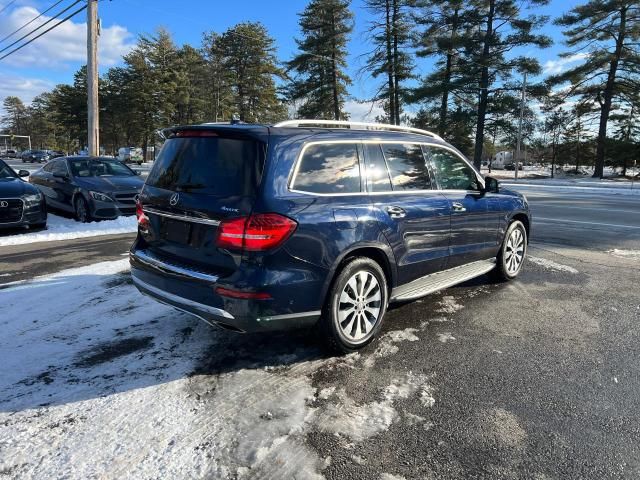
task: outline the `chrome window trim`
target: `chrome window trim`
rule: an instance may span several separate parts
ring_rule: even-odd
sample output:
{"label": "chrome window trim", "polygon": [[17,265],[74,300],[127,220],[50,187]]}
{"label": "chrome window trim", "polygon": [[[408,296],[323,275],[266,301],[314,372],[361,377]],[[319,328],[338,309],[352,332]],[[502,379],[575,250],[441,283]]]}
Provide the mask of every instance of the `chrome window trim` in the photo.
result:
{"label": "chrome window trim", "polygon": [[0,200],[20,200],[22,203],[23,209],[22,207],[22,212],[20,220],[13,221],[9,222],[0,222],[0,224],[4,225],[8,225],[16,223],[21,223],[24,219],[24,217],[26,206],[24,199],[20,197],[9,197],[5,198],[0,198]]}
{"label": "chrome window trim", "polygon": [[142,249],[130,254],[138,260],[147,265],[180,275],[206,281],[208,282],[215,283],[219,277],[215,275],[207,274],[186,268],[160,260],[148,254]]}
{"label": "chrome window trim", "polygon": [[[371,192],[366,190],[362,191],[362,181],[361,183],[361,192],[341,193],[317,193],[300,190],[293,188],[295,179],[298,173],[302,157],[307,148],[312,145],[325,144],[390,144],[407,143],[417,145],[441,148],[451,152],[465,162],[475,174],[483,189],[486,186],[484,180],[468,160],[453,148],[448,146],[433,142],[423,141],[406,141],[374,139],[365,139],[347,140],[318,140],[305,143],[296,159],[294,168],[291,173],[287,186],[288,192],[314,196],[327,196],[325,197],[340,196],[375,195],[382,194],[411,194],[429,192],[466,192],[472,194],[477,194],[481,191],[469,190],[449,190],[441,189],[436,180],[436,188],[427,190],[409,190],[399,191],[395,190],[387,192]],[[425,155],[425,163],[429,164],[430,160]]]}
{"label": "chrome window trim", "polygon": [[[336,140],[334,141],[313,141],[305,143],[296,160],[295,166],[288,183],[288,189],[292,192],[314,195],[325,196],[338,196],[357,195],[365,193],[363,189],[361,160],[358,146],[362,143],[360,140]],[[357,192],[333,193],[317,193],[303,190],[299,190],[294,188],[295,181],[297,177],[304,154],[309,147],[316,145],[331,145],[333,144],[353,144],[356,148],[356,154],[358,158],[358,164],[360,176],[360,190]]]}
{"label": "chrome window trim", "polygon": [[160,216],[187,222],[203,224],[217,226],[219,226],[221,222],[218,220],[195,217],[187,215],[174,214],[161,211],[148,207],[143,207],[143,211],[146,213],[149,213]]}

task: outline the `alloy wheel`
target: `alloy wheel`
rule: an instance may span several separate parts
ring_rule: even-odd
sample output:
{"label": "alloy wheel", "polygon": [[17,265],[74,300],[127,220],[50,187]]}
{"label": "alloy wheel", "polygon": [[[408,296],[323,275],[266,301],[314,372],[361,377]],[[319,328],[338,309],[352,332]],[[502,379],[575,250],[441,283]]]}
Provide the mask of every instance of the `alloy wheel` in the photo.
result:
{"label": "alloy wheel", "polygon": [[505,256],[505,264],[507,272],[511,275],[515,275],[519,270],[522,264],[524,257],[524,236],[520,228],[515,228],[511,233],[507,241]]}
{"label": "alloy wheel", "polygon": [[87,220],[87,210],[86,205],[84,201],[80,199],[76,203],[76,214],[77,218],[80,222],[85,223]]}
{"label": "alloy wheel", "polygon": [[382,304],[382,295],[379,283],[373,274],[364,269],[355,273],[346,283],[340,295],[337,315],[339,328],[346,339],[351,342],[360,342],[367,338],[379,320]]}

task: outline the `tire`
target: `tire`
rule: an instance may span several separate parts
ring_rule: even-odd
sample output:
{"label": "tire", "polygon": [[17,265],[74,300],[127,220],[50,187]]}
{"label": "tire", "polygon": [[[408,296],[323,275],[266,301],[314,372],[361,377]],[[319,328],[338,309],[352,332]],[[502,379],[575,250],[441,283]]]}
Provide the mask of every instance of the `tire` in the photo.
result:
{"label": "tire", "polygon": [[497,257],[497,265],[494,271],[495,276],[498,280],[509,281],[515,279],[522,269],[527,251],[527,232],[522,222],[515,220],[509,226],[507,230],[501,247]]}
{"label": "tire", "polygon": [[369,344],[380,330],[387,307],[388,299],[387,281],[383,270],[377,263],[366,257],[358,257],[350,260],[334,280],[325,303],[322,317],[319,323],[322,335],[331,349],[340,353],[349,353],[360,349]]}
{"label": "tire", "polygon": [[86,201],[82,196],[83,195],[78,195],[74,202],[74,208],[75,216],[76,220],[84,223],[88,223],[92,221],[90,212],[89,207]]}

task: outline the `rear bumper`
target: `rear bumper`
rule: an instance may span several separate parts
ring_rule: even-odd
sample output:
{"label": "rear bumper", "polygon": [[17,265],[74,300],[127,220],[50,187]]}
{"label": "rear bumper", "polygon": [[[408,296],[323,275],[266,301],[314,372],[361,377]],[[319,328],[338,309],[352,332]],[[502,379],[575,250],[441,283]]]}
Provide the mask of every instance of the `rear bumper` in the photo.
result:
{"label": "rear bumper", "polygon": [[[214,291],[220,280],[216,276],[161,261],[144,251],[131,251],[130,255],[131,271],[134,284],[141,292],[159,301],[196,316],[208,323],[239,332],[258,332],[299,329],[313,326],[321,316],[320,310],[296,312],[276,304],[275,300],[258,300],[223,297]],[[224,283],[224,287],[229,287],[229,283]]]}

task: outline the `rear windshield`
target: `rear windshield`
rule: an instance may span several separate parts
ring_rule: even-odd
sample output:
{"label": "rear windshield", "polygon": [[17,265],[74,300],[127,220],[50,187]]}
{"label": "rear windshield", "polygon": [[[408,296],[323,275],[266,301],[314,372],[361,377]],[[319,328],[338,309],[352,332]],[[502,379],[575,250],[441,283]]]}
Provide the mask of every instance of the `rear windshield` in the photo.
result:
{"label": "rear windshield", "polygon": [[155,187],[177,191],[190,191],[223,197],[232,196],[246,196],[254,194],[264,159],[264,144],[253,140],[212,137],[179,137],[166,140],[145,184]]}

